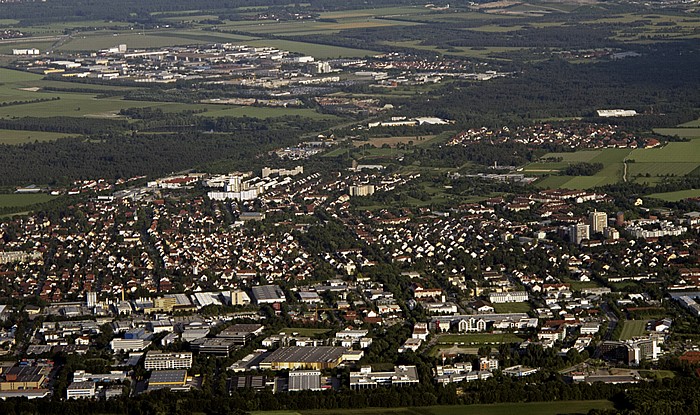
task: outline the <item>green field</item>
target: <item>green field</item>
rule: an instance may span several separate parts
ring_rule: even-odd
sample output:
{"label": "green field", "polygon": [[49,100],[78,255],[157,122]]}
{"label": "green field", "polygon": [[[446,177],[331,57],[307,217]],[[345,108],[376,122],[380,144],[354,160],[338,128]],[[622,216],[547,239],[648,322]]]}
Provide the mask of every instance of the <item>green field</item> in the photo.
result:
{"label": "green field", "polygon": [[[65,81],[43,80],[41,75],[6,69],[0,69],[0,102],[27,101],[41,99],[60,98],[57,100],[0,107],[0,118],[24,117],[28,116],[43,117],[59,116],[82,117],[115,118],[121,109],[150,107],[161,109],[166,112],[179,112],[187,110],[208,110],[199,115],[206,117],[222,117],[226,116],[239,117],[245,116],[265,119],[286,116],[298,116],[317,119],[336,119],[334,115],[322,114],[308,108],[290,108],[239,106],[211,104],[195,104],[171,102],[160,102],[125,100],[121,96],[97,97],[103,91],[130,91],[138,88],[120,86],[83,84]],[[38,134],[28,134],[28,132],[17,132],[4,139],[0,130],[0,142],[15,143],[38,140],[43,141],[59,138],[66,135]],[[70,89],[82,88],[95,92],[85,93],[42,90],[47,87]]]}
{"label": "green field", "polygon": [[689,190],[685,190],[673,192],[661,193],[657,193],[648,195],[647,197],[658,199],[666,201],[674,202],[689,198],[700,197],[700,189],[691,189]]}
{"label": "green field", "polygon": [[680,125],[679,127],[700,127],[700,119],[692,121]]}
{"label": "green field", "polygon": [[333,115],[319,113],[309,108],[293,108],[271,107],[237,106],[205,105],[208,111],[200,114],[200,116],[207,117],[240,117],[245,116],[265,119],[270,118],[286,116],[298,116],[316,119],[336,119],[337,117]]}
{"label": "green field", "polygon": [[356,409],[317,410],[309,411],[252,411],[251,415],[466,415],[511,415],[515,412],[519,415],[546,415],[569,414],[587,414],[591,409],[608,410],[614,409],[612,402],[605,400],[593,400],[589,401],[572,401],[488,404],[449,406],[434,406],[407,408],[378,408]]}
{"label": "green field", "polygon": [[[669,136],[677,136],[685,138],[700,138],[700,128],[659,128],[654,130],[656,133]],[[688,124],[694,123],[698,124],[698,121],[695,121]]]}
{"label": "green field", "polygon": [[635,337],[644,335],[646,331],[647,320],[626,320],[622,322],[623,326],[622,331],[620,336],[620,340],[627,340]]}
{"label": "green field", "polygon": [[70,134],[49,132],[37,131],[11,130],[0,130],[0,144],[7,144],[14,145],[37,141],[51,141],[70,136]]}
{"label": "green field", "polygon": [[637,163],[657,163],[661,162],[672,163],[700,163],[700,141],[692,140],[687,142],[671,142],[661,148],[647,149],[636,149],[630,153],[629,158]]}
{"label": "green field", "polygon": [[19,207],[28,206],[36,204],[43,203],[51,200],[56,197],[45,194],[0,194],[0,208],[9,207]]}
{"label": "green field", "polygon": [[515,302],[513,303],[501,303],[493,304],[494,310],[495,308],[496,313],[526,313],[530,311],[531,307],[529,303],[525,302]]}
{"label": "green field", "polygon": [[605,167],[593,176],[562,176],[554,175],[544,178],[536,184],[540,187],[550,188],[586,189],[622,181],[623,167],[623,161],[630,153],[630,149],[615,149],[610,148],[602,150],[555,153],[549,153],[542,157],[542,160],[558,158],[563,158],[558,162],[541,162],[531,163],[522,170],[526,174],[554,174],[572,164],[584,162],[593,163],[602,163]]}
{"label": "green field", "polygon": [[510,333],[493,334],[489,333],[480,333],[478,334],[450,334],[440,335],[438,338],[438,344],[463,344],[467,345],[474,344],[490,344],[513,343],[518,343],[524,340],[517,335]]}

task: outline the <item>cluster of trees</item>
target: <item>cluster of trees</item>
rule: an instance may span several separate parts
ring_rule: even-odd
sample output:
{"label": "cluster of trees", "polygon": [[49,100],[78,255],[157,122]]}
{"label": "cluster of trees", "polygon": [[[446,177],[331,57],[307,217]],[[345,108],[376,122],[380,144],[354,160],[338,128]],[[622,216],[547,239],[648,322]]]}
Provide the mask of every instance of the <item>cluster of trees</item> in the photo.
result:
{"label": "cluster of trees", "polygon": [[20,105],[38,103],[58,100],[61,98],[59,97],[54,97],[50,98],[40,98],[31,100],[27,100],[19,101],[21,100],[12,101],[8,101],[0,102],[0,107],[4,107]]}
{"label": "cluster of trees", "polygon": [[235,134],[207,134],[194,132],[188,133],[121,136],[98,136],[85,140],[81,138],[66,138],[52,142],[30,143],[17,146],[0,145],[0,185],[11,185],[33,183],[66,184],[76,179],[133,177],[139,175],[156,176],[204,165],[215,160],[225,160],[233,163],[239,168],[251,168],[256,165],[256,156],[263,151],[292,144],[296,141],[294,131],[273,130],[252,132],[241,131]]}
{"label": "cluster of trees", "polygon": [[565,175],[574,176],[591,176],[602,170],[604,167],[603,163],[588,163],[584,162],[570,165],[561,172]]}

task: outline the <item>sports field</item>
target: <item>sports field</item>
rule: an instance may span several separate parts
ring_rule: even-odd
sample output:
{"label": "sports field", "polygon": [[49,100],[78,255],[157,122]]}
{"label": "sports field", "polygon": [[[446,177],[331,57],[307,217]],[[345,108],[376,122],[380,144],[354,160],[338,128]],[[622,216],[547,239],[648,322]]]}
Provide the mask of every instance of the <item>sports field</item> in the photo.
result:
{"label": "sports field", "polygon": [[524,341],[523,339],[516,335],[511,333],[491,334],[493,333],[480,333],[476,334],[446,334],[438,336],[438,344],[462,344],[466,345],[489,344],[516,343]]}
{"label": "sports field", "polygon": [[605,400],[592,400],[590,401],[573,401],[489,404],[475,405],[435,406],[408,408],[378,408],[356,409],[317,410],[309,411],[252,411],[251,415],[467,415],[511,415],[515,413],[519,415],[546,415],[569,414],[586,414],[593,409],[603,409],[610,410],[614,409],[612,402]]}
{"label": "sports field", "polygon": [[620,340],[627,340],[635,337],[644,335],[646,328],[647,320],[627,320],[623,322],[623,328],[620,336]]}

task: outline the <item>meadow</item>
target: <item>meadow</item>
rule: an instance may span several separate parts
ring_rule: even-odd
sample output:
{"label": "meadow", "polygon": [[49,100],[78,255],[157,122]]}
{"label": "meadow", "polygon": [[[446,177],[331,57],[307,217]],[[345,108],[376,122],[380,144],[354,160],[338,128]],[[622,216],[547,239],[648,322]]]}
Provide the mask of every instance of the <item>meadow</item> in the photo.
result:
{"label": "meadow", "polygon": [[14,145],[38,141],[51,141],[70,136],[70,134],[59,133],[39,131],[9,130],[0,129],[0,144],[5,144]]}
{"label": "meadow", "polygon": [[51,200],[56,197],[46,194],[14,194],[0,194],[0,208],[11,207],[20,207],[29,206],[46,202]]}
{"label": "meadow", "polygon": [[660,193],[656,193],[648,195],[647,197],[661,200],[665,201],[674,202],[689,198],[700,197],[700,189],[691,189],[685,190],[672,192]]}

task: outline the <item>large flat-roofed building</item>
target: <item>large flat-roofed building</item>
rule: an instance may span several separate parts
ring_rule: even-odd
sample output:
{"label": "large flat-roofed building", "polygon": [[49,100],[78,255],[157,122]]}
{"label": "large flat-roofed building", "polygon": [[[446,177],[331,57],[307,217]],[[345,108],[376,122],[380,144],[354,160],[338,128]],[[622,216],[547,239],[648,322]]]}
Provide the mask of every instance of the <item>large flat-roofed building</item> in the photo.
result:
{"label": "large flat-roofed building", "polygon": [[348,350],[343,347],[332,347],[328,346],[314,347],[290,346],[292,347],[282,347],[273,352],[260,363],[260,368],[276,370],[285,369],[315,369],[317,370],[335,368],[341,363],[343,355]]}
{"label": "large flat-roofed building", "polygon": [[316,391],[321,390],[321,372],[317,370],[295,370],[289,372],[289,380],[288,391],[292,392],[297,391],[309,390]]}
{"label": "large flat-roofed building", "polygon": [[381,372],[373,372],[370,366],[360,368],[362,369],[358,372],[350,372],[350,389],[370,389],[379,386],[396,386],[417,385],[419,382],[416,366],[396,366],[393,371]]}
{"label": "large flat-roofed building", "polygon": [[153,371],[148,381],[148,391],[165,388],[180,390],[186,389],[187,375],[187,370],[162,370],[160,371]]}
{"label": "large flat-roofed building", "polygon": [[257,304],[268,304],[286,302],[286,298],[281,288],[277,285],[266,285],[264,286],[258,286],[252,287],[252,293],[254,297]]}
{"label": "large flat-roofed building", "polygon": [[15,366],[8,369],[5,373],[5,380],[0,382],[0,391],[26,390],[35,389],[41,389],[47,380],[46,375],[50,369],[33,366]]}
{"label": "large flat-roofed building", "polygon": [[111,349],[115,352],[130,351],[140,351],[148,347],[151,343],[150,341],[142,339],[122,339],[118,338],[111,340],[110,345]]}
{"label": "large flat-roofed building", "polygon": [[148,351],[144,361],[144,366],[146,370],[186,369],[190,369],[192,365],[192,352],[165,353],[154,351]]}
{"label": "large flat-roofed building", "polygon": [[245,345],[256,336],[261,334],[264,328],[264,326],[260,324],[235,324],[227,328],[217,335],[218,338],[224,338],[233,340],[236,345]]}
{"label": "large flat-roofed building", "polygon": [[201,354],[209,354],[221,356],[227,356],[238,347],[238,346],[234,340],[225,338],[201,338],[191,342],[190,345],[193,351],[195,351]]}

